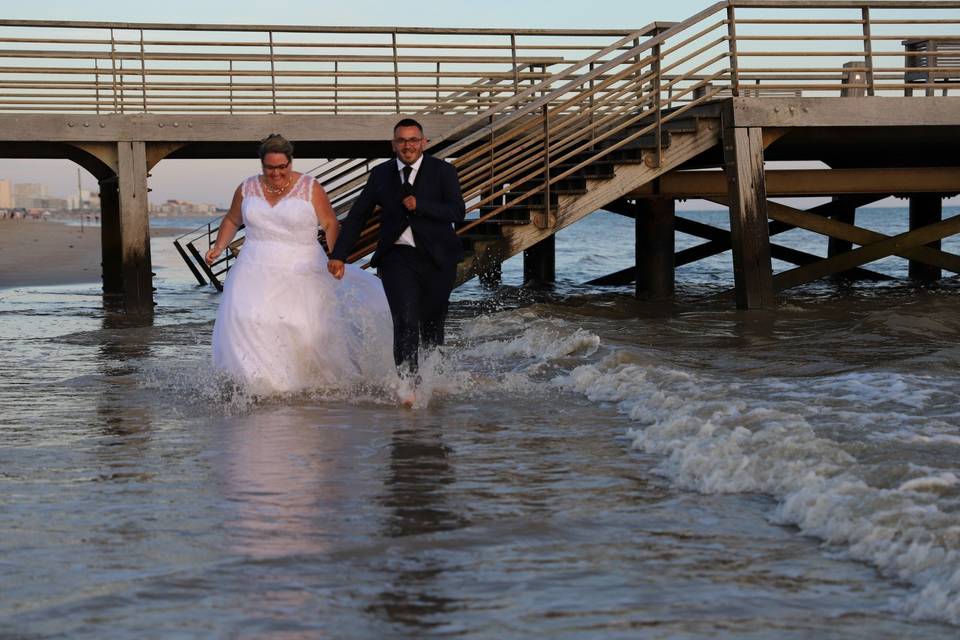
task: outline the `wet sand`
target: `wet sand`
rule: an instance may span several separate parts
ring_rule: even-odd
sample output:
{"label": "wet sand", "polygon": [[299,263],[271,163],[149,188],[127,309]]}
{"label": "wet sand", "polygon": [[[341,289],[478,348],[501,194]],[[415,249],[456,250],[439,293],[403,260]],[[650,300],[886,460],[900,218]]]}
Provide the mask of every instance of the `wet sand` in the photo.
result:
{"label": "wet sand", "polygon": [[[99,282],[101,278],[101,230],[99,226],[87,226],[81,231],[80,227],[53,221],[13,220],[0,220],[0,289],[22,286],[48,285]],[[180,230],[164,228],[151,230],[151,236],[179,235]]]}

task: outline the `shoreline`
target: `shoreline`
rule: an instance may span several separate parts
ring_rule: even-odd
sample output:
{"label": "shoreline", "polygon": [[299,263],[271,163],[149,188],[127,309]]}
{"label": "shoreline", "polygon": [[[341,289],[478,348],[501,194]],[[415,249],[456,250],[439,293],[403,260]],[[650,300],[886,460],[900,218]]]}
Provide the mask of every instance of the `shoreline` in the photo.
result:
{"label": "shoreline", "polygon": [[[0,223],[0,290],[26,286],[96,283],[102,280],[101,261],[101,227],[88,225],[82,228],[62,220],[16,220],[2,219]],[[186,232],[190,228],[159,227],[151,230],[151,237],[174,237]]]}

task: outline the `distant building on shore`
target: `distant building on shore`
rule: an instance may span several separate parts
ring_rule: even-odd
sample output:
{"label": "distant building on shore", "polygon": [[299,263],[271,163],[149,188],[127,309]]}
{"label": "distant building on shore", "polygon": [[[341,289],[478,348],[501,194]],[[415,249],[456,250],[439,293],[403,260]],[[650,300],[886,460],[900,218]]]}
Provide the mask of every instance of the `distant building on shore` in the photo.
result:
{"label": "distant building on shore", "polygon": [[48,198],[48,190],[46,185],[41,183],[13,183],[13,193],[14,207],[27,209],[38,208],[43,208],[45,206],[39,202]]}
{"label": "distant building on shore", "polygon": [[100,199],[99,192],[94,193],[85,189],[80,191],[79,195],[73,195],[66,198],[68,208],[73,211],[96,212],[100,212]]}
{"label": "distant building on shore", "polygon": [[0,209],[8,210],[14,208],[11,183],[5,179],[0,179]]}
{"label": "distant building on shore", "polygon": [[171,199],[159,204],[155,203],[151,203],[149,207],[149,214],[157,217],[174,216],[211,215],[217,213],[217,207],[212,204],[200,204],[182,200]]}

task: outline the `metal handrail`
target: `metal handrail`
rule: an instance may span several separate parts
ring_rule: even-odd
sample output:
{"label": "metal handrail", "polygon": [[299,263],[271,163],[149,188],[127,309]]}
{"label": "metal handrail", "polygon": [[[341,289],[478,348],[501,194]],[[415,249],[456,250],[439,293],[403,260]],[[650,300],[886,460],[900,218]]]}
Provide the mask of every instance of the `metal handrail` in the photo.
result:
{"label": "metal handrail", "polygon": [[[566,65],[606,45],[606,39],[634,32],[626,29],[521,29],[265,26],[29,20],[0,20],[0,110],[21,112],[174,113],[370,113],[419,111],[442,96],[457,96],[450,108],[463,113],[476,113],[540,80],[546,72]],[[503,87],[480,97],[472,92],[471,83],[495,78]]]}

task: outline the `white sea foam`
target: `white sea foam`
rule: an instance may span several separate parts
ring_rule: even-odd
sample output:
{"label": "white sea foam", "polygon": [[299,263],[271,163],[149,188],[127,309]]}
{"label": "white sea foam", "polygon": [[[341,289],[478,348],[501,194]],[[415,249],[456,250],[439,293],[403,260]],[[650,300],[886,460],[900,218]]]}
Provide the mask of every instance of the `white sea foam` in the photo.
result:
{"label": "white sea foam", "polygon": [[629,432],[635,447],[664,456],[658,470],[683,487],[702,492],[762,492],[775,496],[780,502],[772,517],[776,522],[797,525],[805,532],[846,548],[852,557],[873,563],[886,575],[915,584],[918,591],[903,605],[911,615],[960,624],[960,517],[942,495],[956,491],[957,477],[952,471],[922,470],[915,466],[902,466],[912,476],[890,487],[879,487],[871,481],[885,470],[870,462],[861,462],[863,444],[854,439],[847,445],[818,434],[806,417],[815,416],[822,422],[831,414],[804,408],[797,400],[803,398],[815,405],[821,396],[835,403],[838,395],[846,398],[849,415],[867,399],[920,407],[930,402],[934,391],[914,388],[909,381],[897,376],[841,376],[810,381],[772,381],[795,390],[790,402],[756,401],[737,386],[703,374],[643,363],[644,357],[618,351],[596,363],[579,366],[554,382],[597,401],[616,403],[620,411],[640,424]]}

